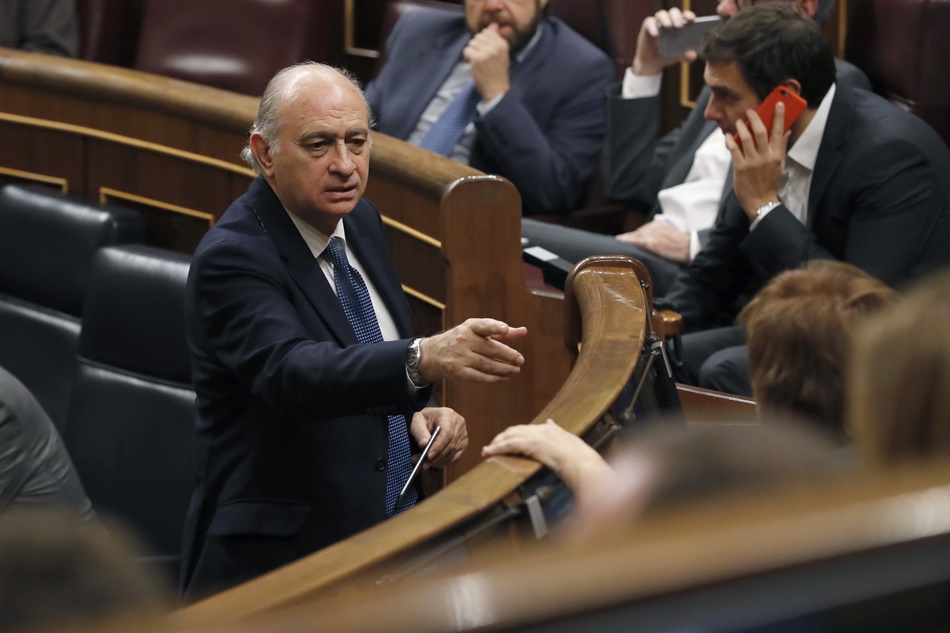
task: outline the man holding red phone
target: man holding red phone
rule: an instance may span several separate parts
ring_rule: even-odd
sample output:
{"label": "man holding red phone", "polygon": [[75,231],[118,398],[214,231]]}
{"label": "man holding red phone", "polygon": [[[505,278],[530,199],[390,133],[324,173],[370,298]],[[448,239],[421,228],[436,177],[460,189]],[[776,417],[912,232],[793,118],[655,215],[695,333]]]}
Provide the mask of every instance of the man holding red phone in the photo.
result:
{"label": "man holding red phone", "polygon": [[[724,202],[706,245],[665,296],[682,314],[688,333],[683,340],[686,373],[680,379],[696,381],[704,371],[714,383],[736,385],[736,393],[748,382],[744,332],[736,327],[715,328],[734,317],[736,307],[776,273],[800,266],[810,259],[835,259],[851,263],[889,284],[898,285],[950,263],[950,152],[936,133],[922,121],[872,93],[836,87],[833,53],[814,23],[787,4],[769,4],[746,10],[706,39],[699,54],[706,60],[705,79],[711,95],[703,114],[723,132],[732,160],[734,193]],[[785,105],[777,104],[770,131],[755,110],[776,85],[803,98],[809,105],[785,134]]]}
{"label": "man holding red phone", "polygon": [[[679,273],[703,248],[721,205],[731,191],[730,156],[718,127],[702,117],[710,95],[707,88],[699,94],[694,109],[681,126],[658,140],[661,118],[660,88],[664,68],[697,59],[695,49],[670,56],[660,55],[660,35],[684,31],[697,19],[693,11],[661,10],[644,20],[638,39],[636,54],[622,81],[607,89],[607,134],[604,155],[604,182],[607,196],[637,209],[651,210],[650,221],[633,231],[611,236],[523,219],[523,234],[532,244],[544,247],[573,262],[593,254],[624,254],[638,258],[650,269],[657,297],[668,290]],[[860,69],[836,59],[837,82],[840,87],[870,89],[870,83]],[[832,13],[836,0],[785,0],[819,23]],[[722,0],[717,7],[718,16],[728,20],[747,6],[743,0]],[[760,4],[776,0],[757,0]]]}

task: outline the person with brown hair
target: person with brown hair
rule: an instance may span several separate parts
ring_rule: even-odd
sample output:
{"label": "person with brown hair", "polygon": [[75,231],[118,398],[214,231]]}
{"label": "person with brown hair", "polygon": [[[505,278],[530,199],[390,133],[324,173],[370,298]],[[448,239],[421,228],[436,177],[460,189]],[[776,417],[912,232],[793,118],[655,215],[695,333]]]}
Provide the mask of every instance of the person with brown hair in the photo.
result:
{"label": "person with brown hair", "polygon": [[[799,268],[776,275],[753,299],[739,315],[748,330],[751,377],[761,418],[767,421],[790,418],[821,427],[841,440],[847,437],[844,422],[845,367],[850,347],[851,331],[860,319],[890,303],[898,295],[895,291],[855,266],[832,260],[813,260]],[[502,454],[522,454],[537,460],[557,473],[581,504],[598,490],[611,487],[615,474],[602,456],[581,439],[549,420],[544,425],[516,425],[502,431],[481,451],[484,457]]]}
{"label": "person with brown hair", "polygon": [[943,271],[916,285],[903,299],[863,325],[856,335],[849,366],[847,419],[856,444],[865,459],[873,465],[886,465],[939,455],[950,456],[950,334],[946,328],[950,316],[950,271]]}
{"label": "person with brown hair", "polygon": [[855,266],[832,260],[812,260],[802,267],[779,274],[755,296],[737,317],[747,328],[750,373],[754,395],[760,411],[791,413],[818,423],[842,438],[847,434],[844,424],[845,365],[851,345],[852,330],[860,319],[890,303],[897,294],[894,290]]}

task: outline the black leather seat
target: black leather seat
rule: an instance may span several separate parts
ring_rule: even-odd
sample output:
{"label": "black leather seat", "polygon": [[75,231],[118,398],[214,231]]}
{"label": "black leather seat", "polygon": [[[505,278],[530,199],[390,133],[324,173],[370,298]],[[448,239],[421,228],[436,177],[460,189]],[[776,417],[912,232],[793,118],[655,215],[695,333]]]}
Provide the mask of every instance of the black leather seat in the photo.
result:
{"label": "black leather seat", "polygon": [[60,430],[63,426],[71,388],[79,329],[79,319],[90,264],[94,253],[100,246],[133,241],[145,241],[145,224],[143,218],[134,211],[97,207],[40,186],[8,185],[0,190],[0,364],[27,386]]}
{"label": "black leather seat", "polygon": [[94,259],[82,315],[76,384],[70,404],[64,440],[96,513],[117,516],[140,534],[153,555],[168,563],[170,574],[176,574],[184,518],[192,488],[194,393],[191,388],[184,310],[185,288],[190,261],[187,256],[146,246],[100,248]]}

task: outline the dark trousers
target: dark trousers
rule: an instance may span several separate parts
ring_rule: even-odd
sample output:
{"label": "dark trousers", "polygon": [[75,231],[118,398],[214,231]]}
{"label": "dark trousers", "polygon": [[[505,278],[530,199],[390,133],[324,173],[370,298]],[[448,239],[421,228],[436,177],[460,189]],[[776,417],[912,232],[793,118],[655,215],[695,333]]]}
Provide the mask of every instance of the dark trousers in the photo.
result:
{"label": "dark trousers", "polygon": [[752,390],[744,329],[736,326],[728,326],[684,334],[682,338],[682,366],[675,372],[677,381],[696,386],[734,394],[752,397]]}
{"label": "dark trousers", "polygon": [[617,240],[614,236],[596,233],[525,218],[522,221],[522,236],[528,239],[528,246],[539,246],[573,263],[594,255],[625,255],[640,260],[651,274],[655,297],[663,296],[671,286],[676,277],[683,267],[679,264],[666,259],[635,246]]}

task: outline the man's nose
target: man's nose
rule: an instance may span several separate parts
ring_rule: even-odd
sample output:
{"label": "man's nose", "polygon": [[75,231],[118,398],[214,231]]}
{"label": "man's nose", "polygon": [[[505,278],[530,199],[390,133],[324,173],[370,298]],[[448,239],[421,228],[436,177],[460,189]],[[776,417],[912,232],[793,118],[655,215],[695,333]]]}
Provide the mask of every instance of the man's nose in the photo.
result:
{"label": "man's nose", "polygon": [[330,169],[335,173],[341,174],[347,176],[355,170],[355,162],[349,148],[344,144],[340,144],[335,147],[330,165]]}
{"label": "man's nose", "polygon": [[715,98],[711,97],[707,103],[704,112],[704,118],[708,120],[718,121],[720,117],[720,113],[718,108],[715,104]]}

